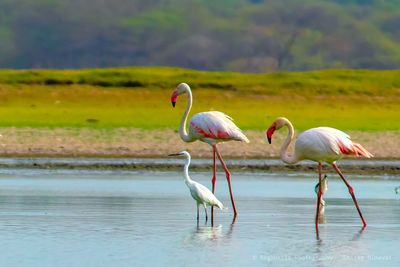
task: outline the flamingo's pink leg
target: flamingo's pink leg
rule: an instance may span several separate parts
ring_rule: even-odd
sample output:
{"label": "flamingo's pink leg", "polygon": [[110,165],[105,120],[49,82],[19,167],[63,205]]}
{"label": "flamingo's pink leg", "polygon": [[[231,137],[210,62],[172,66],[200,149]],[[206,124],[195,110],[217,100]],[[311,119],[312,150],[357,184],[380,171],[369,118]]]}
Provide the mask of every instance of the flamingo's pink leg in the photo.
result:
{"label": "flamingo's pink leg", "polygon": [[319,218],[320,205],[322,196],[322,165],[319,161],[318,165],[319,179],[319,188],[317,196],[316,217],[315,220],[316,233],[318,237],[319,235],[319,230],[318,226]]}
{"label": "flamingo's pink leg", "polygon": [[[215,193],[216,181],[216,147],[217,146],[213,145],[213,169],[212,186],[212,191],[213,195]],[[212,205],[211,210],[211,221],[213,224],[214,214],[214,208]]]}
{"label": "flamingo's pink leg", "polygon": [[231,185],[231,174],[226,165],[223,159],[216,146],[215,145],[215,150],[218,157],[226,173],[227,181],[228,183],[231,200],[234,213],[234,216],[238,215],[237,214],[236,207],[235,205],[233,193]]}
{"label": "flamingo's pink leg", "polygon": [[356,207],[360,217],[363,223],[363,227],[367,227],[365,226],[367,225],[364,219],[360,209],[358,203],[354,194],[354,191],[352,187],[345,178],[344,176],[338,167],[335,162],[331,164],[333,167],[342,179],[348,188],[351,196]]}
{"label": "flamingo's pink leg", "polygon": [[213,195],[215,193],[216,181],[216,148],[214,144],[213,149],[213,169],[212,186],[212,191]]}

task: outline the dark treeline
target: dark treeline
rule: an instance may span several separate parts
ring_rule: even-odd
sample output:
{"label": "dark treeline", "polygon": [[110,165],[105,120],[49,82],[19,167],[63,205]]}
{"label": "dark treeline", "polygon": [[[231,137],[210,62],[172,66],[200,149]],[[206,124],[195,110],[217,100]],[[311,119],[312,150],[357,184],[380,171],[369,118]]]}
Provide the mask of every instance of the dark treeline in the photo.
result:
{"label": "dark treeline", "polygon": [[354,68],[395,69],[400,67],[400,1],[369,0],[185,0],[5,0],[0,0],[0,68],[77,68],[137,65],[171,65],[198,69],[255,72],[282,70],[302,70],[326,68]]}

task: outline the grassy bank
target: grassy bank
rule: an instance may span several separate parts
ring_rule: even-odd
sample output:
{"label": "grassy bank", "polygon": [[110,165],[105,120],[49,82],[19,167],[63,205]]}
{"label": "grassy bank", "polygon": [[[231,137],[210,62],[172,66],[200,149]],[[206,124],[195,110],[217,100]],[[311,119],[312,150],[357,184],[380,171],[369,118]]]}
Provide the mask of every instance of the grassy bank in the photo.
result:
{"label": "grassy bank", "polygon": [[194,105],[192,113],[207,110],[220,110],[232,116],[240,127],[247,130],[264,130],[276,116],[285,116],[291,119],[297,129],[301,130],[318,125],[327,125],[345,130],[378,131],[396,131],[400,129],[400,71],[377,71],[331,70],[295,73],[254,74],[203,72],[174,68],[147,68],[131,68],[49,71],[51,70],[29,70],[25,71],[7,70],[0,70],[0,127],[78,127],[101,128],[129,127],[145,129],[177,128],[185,105],[185,98],[179,98],[176,109],[172,109],[170,102],[170,95],[174,87],[180,82],[184,81],[192,85],[194,96]]}

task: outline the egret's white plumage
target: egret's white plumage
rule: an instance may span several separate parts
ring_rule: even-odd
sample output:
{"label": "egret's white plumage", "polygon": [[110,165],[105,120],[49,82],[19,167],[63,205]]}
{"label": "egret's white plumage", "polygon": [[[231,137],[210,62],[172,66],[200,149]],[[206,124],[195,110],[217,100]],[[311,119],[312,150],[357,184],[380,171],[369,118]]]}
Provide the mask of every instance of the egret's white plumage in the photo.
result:
{"label": "egret's white plumage", "polygon": [[[188,169],[190,164],[191,158],[190,154],[186,151],[181,152],[176,154],[172,154],[169,156],[184,156],[186,160],[184,166],[184,172],[185,182],[190,191],[192,198],[196,201],[197,207],[197,212],[199,211],[199,205],[202,205],[204,207],[206,215],[206,221],[207,219],[207,213],[206,209],[207,205],[212,207],[216,206],[220,209],[223,209],[223,205],[208,188],[190,178]],[[197,219],[199,218],[199,214],[197,213]]]}
{"label": "egret's white plumage", "polygon": [[[325,175],[321,182],[322,185],[321,192],[324,193],[328,190],[328,182],[327,175]],[[320,183],[317,183],[315,186],[314,190],[316,194],[318,194],[320,185]]]}
{"label": "egret's white plumage", "polygon": [[[374,156],[359,144],[351,141],[350,136],[340,130],[328,127],[320,127],[310,129],[300,134],[296,140],[294,153],[290,155],[286,152],[289,146],[294,137],[294,130],[293,126],[288,119],[280,117],[276,119],[268,129],[267,132],[267,137],[270,144],[273,132],[285,126],[289,129],[288,134],[281,148],[280,153],[281,158],[285,163],[294,164],[305,159],[318,162],[319,180],[320,185],[322,181],[322,162],[330,163],[345,183],[353,200],[365,228],[366,224],[361,212],[354,194],[354,190],[348,182],[336,164],[336,161],[346,155],[353,156],[361,156],[369,158]],[[318,222],[319,208],[323,192],[321,185],[319,187],[316,216],[316,229],[318,235]]]}
{"label": "egret's white plumage", "polygon": [[217,143],[233,140],[249,143],[248,139],[238,127],[234,123],[232,118],[221,112],[215,111],[203,112],[193,115],[189,122],[188,131],[186,126],[188,115],[191,109],[193,100],[190,87],[185,83],[180,83],[173,92],[171,98],[171,102],[174,107],[178,96],[183,94],[187,94],[187,105],[184,113],[182,117],[179,132],[181,139],[186,142],[191,142],[199,140],[213,146],[213,167],[212,192],[215,192],[216,172],[216,156],[218,157],[226,174],[233,209],[235,216],[237,213],[230,181],[230,173],[223,160],[222,157],[217,148]]}
{"label": "egret's white plumage", "polygon": [[[323,179],[322,177],[321,183],[322,187],[321,188],[321,192],[320,207],[319,212],[322,217],[320,221],[320,222],[324,222],[324,218],[325,206],[325,201],[323,198],[323,196],[328,189],[328,182],[327,175],[325,175]],[[314,190],[318,197],[318,194],[320,190],[320,183],[317,183],[315,186]]]}

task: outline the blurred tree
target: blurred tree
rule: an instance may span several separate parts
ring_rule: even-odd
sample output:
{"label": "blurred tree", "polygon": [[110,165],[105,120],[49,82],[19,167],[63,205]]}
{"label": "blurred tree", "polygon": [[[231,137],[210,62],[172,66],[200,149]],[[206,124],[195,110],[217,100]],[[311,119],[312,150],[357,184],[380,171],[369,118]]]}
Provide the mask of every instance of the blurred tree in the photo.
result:
{"label": "blurred tree", "polygon": [[145,1],[135,0],[0,0],[0,67],[23,68],[39,67],[52,68],[72,68],[132,65],[170,65],[209,70],[229,70],[253,72],[262,72],[280,70],[300,70],[337,67],[366,68],[400,68],[400,1],[366,0],[260,0],[149,0]]}

